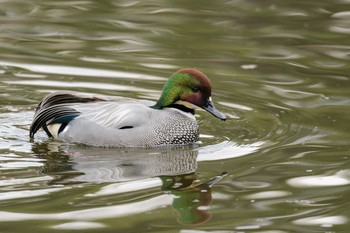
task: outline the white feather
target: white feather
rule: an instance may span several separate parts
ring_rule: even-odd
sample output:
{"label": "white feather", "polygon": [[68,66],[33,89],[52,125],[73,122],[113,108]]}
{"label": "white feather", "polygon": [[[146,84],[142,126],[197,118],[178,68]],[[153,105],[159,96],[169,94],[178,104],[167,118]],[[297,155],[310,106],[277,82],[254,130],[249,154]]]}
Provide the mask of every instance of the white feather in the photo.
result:
{"label": "white feather", "polygon": [[61,125],[62,124],[57,123],[55,124],[51,124],[47,126],[48,131],[49,131],[54,138],[57,138],[58,136],[58,132]]}

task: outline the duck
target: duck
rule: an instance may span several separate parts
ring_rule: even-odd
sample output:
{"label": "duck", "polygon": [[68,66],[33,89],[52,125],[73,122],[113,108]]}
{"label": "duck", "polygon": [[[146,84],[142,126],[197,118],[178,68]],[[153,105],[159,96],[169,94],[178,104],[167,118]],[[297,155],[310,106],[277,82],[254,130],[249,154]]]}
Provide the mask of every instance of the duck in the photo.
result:
{"label": "duck", "polygon": [[41,100],[35,110],[34,117],[29,130],[29,135],[32,140],[39,129],[43,129],[49,138],[53,138],[69,143],[81,144],[90,146],[113,147],[126,147],[149,148],[161,146],[178,146],[196,144],[199,139],[199,128],[195,116],[195,110],[199,108],[204,110],[219,119],[225,121],[227,117],[215,108],[211,96],[211,82],[205,74],[194,68],[182,68],[174,73],[166,82],[159,99],[155,102],[148,100],[139,100],[130,98],[98,95],[68,91],[58,91],[47,95]]}

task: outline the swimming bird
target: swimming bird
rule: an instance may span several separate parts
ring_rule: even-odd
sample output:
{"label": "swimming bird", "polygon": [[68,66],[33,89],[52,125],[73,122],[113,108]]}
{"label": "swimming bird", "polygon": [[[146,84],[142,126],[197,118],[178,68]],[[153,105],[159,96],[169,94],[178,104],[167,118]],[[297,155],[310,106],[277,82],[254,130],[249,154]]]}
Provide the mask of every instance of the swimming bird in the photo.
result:
{"label": "swimming bird", "polygon": [[165,84],[160,97],[156,103],[146,100],[139,100],[128,98],[92,95],[68,91],[61,91],[52,93],[43,98],[36,109],[33,121],[30,127],[30,138],[34,138],[35,134],[41,127],[50,138],[57,138],[65,142],[107,147],[142,147],[146,148],[169,145],[181,145],[194,144],[199,139],[199,128],[194,115],[197,108],[201,108],[222,120],[226,120],[225,116],[215,108],[211,98],[211,83],[207,76],[199,70],[192,68],[183,68],[174,73]]}

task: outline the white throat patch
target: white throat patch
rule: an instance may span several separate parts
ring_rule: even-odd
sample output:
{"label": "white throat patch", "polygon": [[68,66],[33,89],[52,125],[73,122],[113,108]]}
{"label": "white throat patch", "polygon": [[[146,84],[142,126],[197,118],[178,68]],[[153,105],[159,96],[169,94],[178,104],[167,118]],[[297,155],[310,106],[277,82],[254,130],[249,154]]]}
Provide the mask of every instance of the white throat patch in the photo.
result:
{"label": "white throat patch", "polygon": [[197,106],[189,102],[181,100],[177,101],[176,100],[175,104],[183,105],[184,106],[191,109],[195,109],[194,110],[198,108]]}

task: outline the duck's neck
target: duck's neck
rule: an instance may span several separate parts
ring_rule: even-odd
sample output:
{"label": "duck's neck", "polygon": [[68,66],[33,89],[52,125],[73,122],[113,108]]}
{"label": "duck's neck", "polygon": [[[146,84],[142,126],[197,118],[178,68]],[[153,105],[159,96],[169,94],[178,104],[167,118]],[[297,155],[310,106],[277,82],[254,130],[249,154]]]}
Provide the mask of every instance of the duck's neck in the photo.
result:
{"label": "duck's neck", "polygon": [[162,109],[166,107],[167,108],[173,108],[178,109],[184,112],[190,113],[194,115],[195,113],[195,109],[196,107],[192,104],[186,101],[180,101],[182,100],[178,101],[177,101],[166,106],[161,106],[158,101],[152,108],[158,109]]}
{"label": "duck's neck", "polygon": [[178,109],[184,112],[191,113],[193,116],[195,113],[195,109],[189,108],[181,104],[177,104],[175,103],[170,105],[167,107]]}
{"label": "duck's neck", "polygon": [[165,93],[163,90],[163,93],[159,100],[157,102],[153,107],[153,108],[158,109],[162,109],[171,105],[175,102],[173,101],[179,98],[176,92],[169,92],[171,93],[163,94]]}
{"label": "duck's neck", "polygon": [[180,94],[184,92],[183,87],[183,83],[184,83],[188,82],[189,76],[189,74],[180,73],[176,73],[178,74],[173,75],[165,84],[163,88],[162,93],[159,99],[155,105],[152,107],[156,109],[161,109],[167,107],[174,104],[176,101],[180,100]]}

